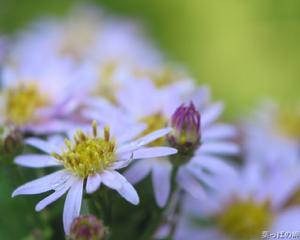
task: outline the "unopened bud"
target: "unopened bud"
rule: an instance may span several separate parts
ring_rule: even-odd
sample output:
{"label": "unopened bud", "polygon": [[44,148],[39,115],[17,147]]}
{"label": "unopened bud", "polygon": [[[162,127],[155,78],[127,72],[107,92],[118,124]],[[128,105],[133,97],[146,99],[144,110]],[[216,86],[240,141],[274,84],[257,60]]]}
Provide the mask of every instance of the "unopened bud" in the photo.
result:
{"label": "unopened bud", "polygon": [[171,125],[173,129],[173,133],[169,134],[167,138],[170,145],[178,149],[178,156],[182,159],[188,160],[189,157],[193,154],[196,147],[200,144],[201,136],[201,119],[199,111],[197,111],[192,101],[188,106],[182,105],[176,110],[172,117],[171,121]]}
{"label": "unopened bud", "polygon": [[1,147],[1,151],[5,153],[6,154],[13,154],[17,152],[20,148],[22,145],[23,137],[21,131],[16,128],[10,127],[4,127],[0,128]]}
{"label": "unopened bud", "polygon": [[102,221],[97,219],[96,217],[91,215],[86,215],[88,216],[81,216],[75,219],[72,224],[71,227],[69,239],[72,240],[103,240],[107,239],[108,235],[108,229],[104,226]]}

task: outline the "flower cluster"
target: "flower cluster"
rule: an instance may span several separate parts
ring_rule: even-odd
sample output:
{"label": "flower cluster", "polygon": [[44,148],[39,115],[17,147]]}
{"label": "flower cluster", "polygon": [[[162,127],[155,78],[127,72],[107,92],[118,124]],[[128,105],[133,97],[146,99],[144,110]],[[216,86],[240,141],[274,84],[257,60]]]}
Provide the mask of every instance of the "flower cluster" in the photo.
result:
{"label": "flower cluster", "polygon": [[[113,191],[133,205],[137,205],[147,197],[156,200],[151,210],[158,219],[143,219],[142,239],[162,238],[181,239],[257,239],[264,230],[291,230],[288,221],[294,221],[300,210],[299,205],[291,203],[300,187],[300,176],[297,172],[299,161],[299,116],[282,115],[263,108],[256,119],[244,121],[239,125],[221,123],[219,119],[224,109],[223,102],[213,102],[208,86],[198,86],[196,82],[182,67],[170,62],[147,39],[138,25],[127,20],[110,16],[93,8],[75,8],[64,20],[51,19],[41,20],[31,25],[17,36],[16,40],[7,46],[1,69],[1,105],[0,109],[1,151],[15,153],[14,162],[17,166],[34,169],[45,168],[42,175],[34,173],[31,177],[39,177],[18,187],[13,191],[12,196],[51,193],[35,205],[35,210],[40,211],[66,194],[63,212],[63,225],[66,236],[70,239],[106,239],[117,230],[110,212]],[[25,148],[21,151],[15,151],[22,141]],[[152,190],[142,186],[152,186]]]}

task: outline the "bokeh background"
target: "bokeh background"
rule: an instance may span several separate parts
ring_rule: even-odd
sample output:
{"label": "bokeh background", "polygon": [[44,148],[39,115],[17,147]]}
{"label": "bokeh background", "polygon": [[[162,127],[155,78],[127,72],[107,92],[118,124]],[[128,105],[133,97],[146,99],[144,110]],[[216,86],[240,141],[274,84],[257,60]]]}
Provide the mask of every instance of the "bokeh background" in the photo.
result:
{"label": "bokeh background", "polygon": [[[12,34],[40,16],[51,15],[63,16],[68,8],[77,3],[88,4],[86,3],[98,4],[118,15],[128,16],[141,22],[159,47],[173,60],[185,65],[199,83],[210,85],[216,98],[226,101],[226,116],[231,119],[246,113],[261,100],[269,97],[288,105],[293,105],[299,103],[300,72],[300,0],[294,0],[135,0],[125,0],[87,1],[65,0],[38,1],[34,0],[0,0],[0,35]],[[22,212],[26,211],[25,205],[29,211],[33,211],[33,206],[27,204],[32,201],[17,200],[13,201],[15,211],[11,211],[11,202],[8,197],[12,191],[4,185],[8,175],[1,173],[0,178],[1,193],[0,198],[1,207],[0,218],[0,237],[9,236],[13,239],[19,239],[26,231],[27,219],[22,219]]]}

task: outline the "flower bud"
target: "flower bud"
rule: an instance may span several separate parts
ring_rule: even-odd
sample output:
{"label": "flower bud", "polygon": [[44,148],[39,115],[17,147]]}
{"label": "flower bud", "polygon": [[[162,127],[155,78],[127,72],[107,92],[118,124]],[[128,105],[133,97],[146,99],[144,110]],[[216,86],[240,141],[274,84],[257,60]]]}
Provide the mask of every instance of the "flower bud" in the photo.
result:
{"label": "flower bud", "polygon": [[72,224],[71,227],[69,239],[72,240],[103,240],[107,239],[108,233],[108,229],[104,226],[102,221],[97,219],[96,217],[91,215],[86,215],[88,216],[81,216],[75,219]]}
{"label": "flower bud", "polygon": [[23,138],[22,134],[17,128],[9,127],[1,127],[0,130],[1,148],[1,152],[5,153],[6,154],[13,154],[17,152],[18,150],[22,146],[22,142]]}
{"label": "flower bud", "polygon": [[172,117],[171,121],[171,125],[174,131],[167,137],[169,144],[173,147],[178,149],[178,155],[180,158],[185,157],[186,161],[192,155],[196,147],[200,144],[201,134],[200,126],[201,122],[201,119],[199,111],[197,111],[192,101],[188,106],[182,105],[176,110]]}

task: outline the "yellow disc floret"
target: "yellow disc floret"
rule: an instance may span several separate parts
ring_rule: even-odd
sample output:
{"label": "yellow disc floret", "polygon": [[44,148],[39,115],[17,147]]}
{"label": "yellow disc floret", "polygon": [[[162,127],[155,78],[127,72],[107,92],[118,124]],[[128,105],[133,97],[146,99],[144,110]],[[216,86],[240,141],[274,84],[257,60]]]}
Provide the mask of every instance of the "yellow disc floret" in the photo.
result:
{"label": "yellow disc floret", "polygon": [[104,128],[104,138],[97,137],[97,126],[95,122],[93,124],[93,135],[92,137],[85,134],[80,130],[77,131],[74,137],[74,143],[68,140],[65,140],[65,143],[67,150],[61,154],[53,153],[52,155],[56,158],[62,162],[65,168],[81,178],[85,178],[90,175],[94,175],[96,173],[101,172],[110,167],[114,163],[115,159],[115,141],[110,140],[110,131],[108,127]]}
{"label": "yellow disc floret", "polygon": [[14,124],[19,125],[25,124],[34,120],[35,120],[35,113],[37,109],[47,106],[48,102],[46,97],[40,94],[40,92],[36,84],[31,83],[29,84],[22,84],[14,88],[9,89],[6,93],[6,117],[8,121]]}
{"label": "yellow disc floret", "polygon": [[228,235],[235,240],[254,240],[258,239],[263,231],[269,229],[270,223],[271,225],[272,215],[270,210],[270,206],[268,201],[261,203],[254,202],[254,201],[250,199],[243,201],[236,201],[229,205],[222,214],[217,217],[217,222],[222,231]]}

